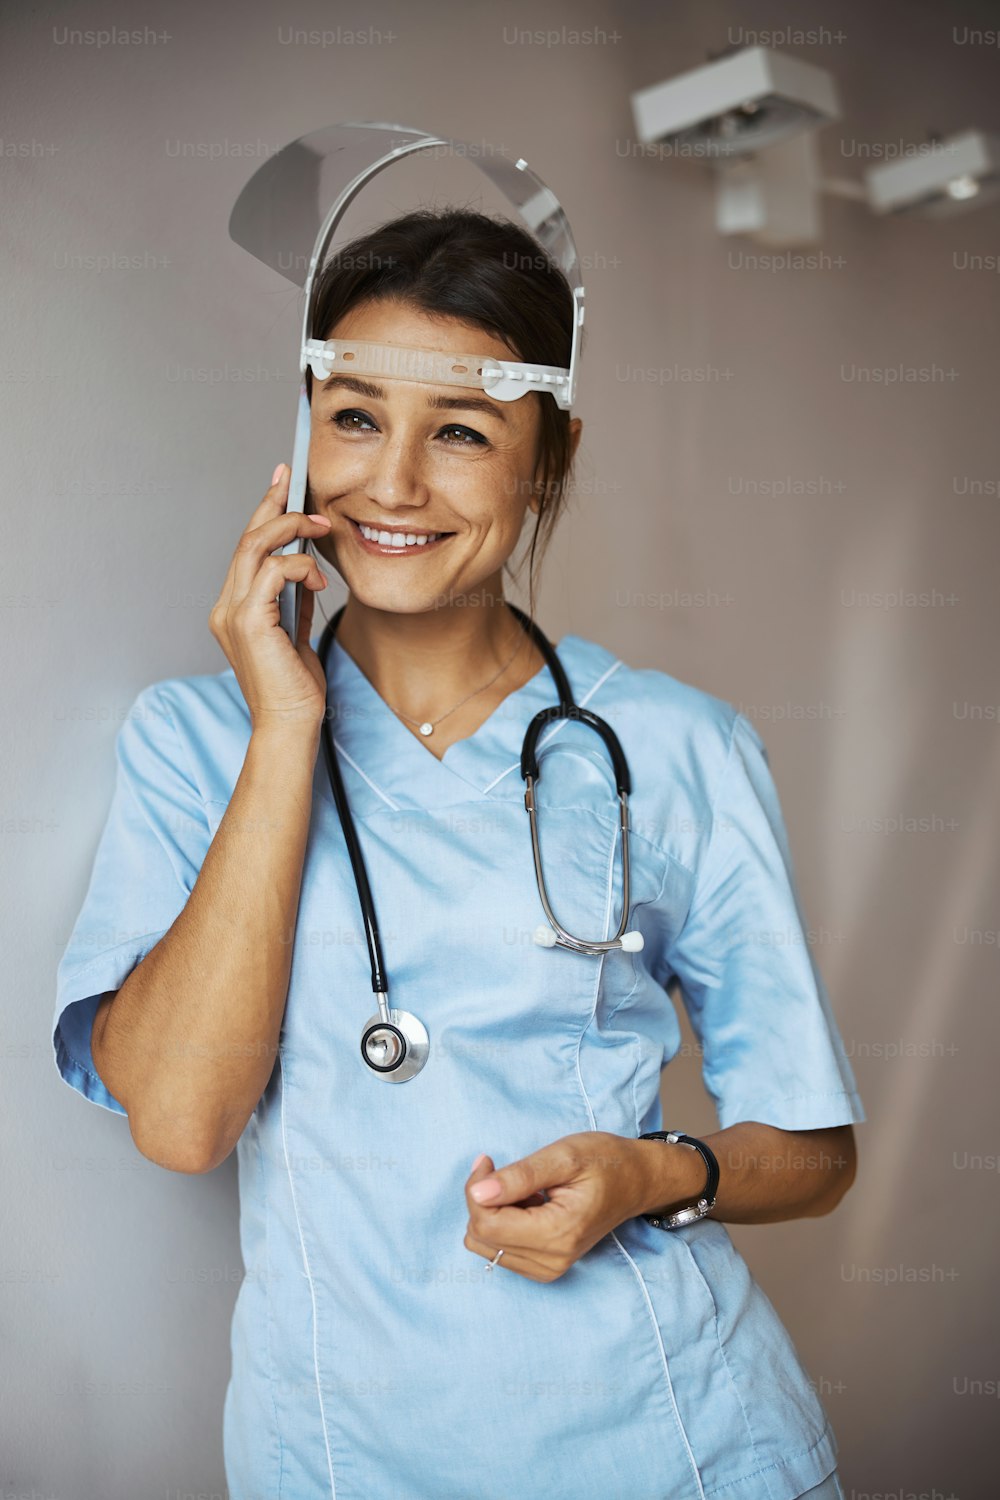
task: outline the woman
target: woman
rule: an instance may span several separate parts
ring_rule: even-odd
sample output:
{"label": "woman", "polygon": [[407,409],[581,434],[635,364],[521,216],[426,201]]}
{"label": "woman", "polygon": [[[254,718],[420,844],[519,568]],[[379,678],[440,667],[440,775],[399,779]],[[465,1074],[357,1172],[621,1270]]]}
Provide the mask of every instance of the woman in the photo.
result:
{"label": "woman", "polygon": [[[802,930],[782,817],[761,738],[732,705],[657,671],[631,669],[600,644],[569,634],[556,647],[576,697],[615,728],[632,770],[630,926],[643,933],[642,951],[588,955],[531,941],[541,916],[518,762],[525,728],[557,695],[542,653],[504,601],[503,576],[527,526],[535,565],[560,510],[582,424],[540,391],[504,405],[468,388],[341,376],[311,380],[310,512],[286,514],[288,468],[281,464],[239,542],[209,622],[230,669],[145,688],[118,735],[118,783],[83,909],[60,967],[54,1043],[60,1074],[86,1097],[126,1115],[138,1150],[170,1170],[208,1172],[238,1149],[244,1279],[235,1310],[223,1439],[230,1496],[294,1500],[618,1500],[786,1500],[840,1496],[834,1436],[788,1336],[723,1226],[828,1213],[851,1184],[861,1100]],[[517,226],[466,212],[418,212],[380,227],[330,262],[316,304],[323,335],[566,366],[571,340],[569,285]],[[551,733],[537,790],[543,858],[555,915],[576,934],[613,933],[622,897],[617,804],[606,754],[584,725],[565,722]],[[427,1065],[399,1087],[387,1087],[359,1057],[359,1036],[374,1007],[357,895],[319,746],[329,693],[339,763],[378,912],[395,1005],[419,1016],[431,1036]],[[723,1128],[706,1139],[722,1170],[714,1210],[672,1231],[649,1220],[698,1201],[706,1176],[698,1153],[660,1139],[659,1071],[681,1042],[665,985],[678,979]],[[325,674],[315,648],[312,599],[327,583],[314,556],[276,550],[303,536],[348,586]],[[297,644],[281,631],[275,595],[291,579],[305,587]]]}

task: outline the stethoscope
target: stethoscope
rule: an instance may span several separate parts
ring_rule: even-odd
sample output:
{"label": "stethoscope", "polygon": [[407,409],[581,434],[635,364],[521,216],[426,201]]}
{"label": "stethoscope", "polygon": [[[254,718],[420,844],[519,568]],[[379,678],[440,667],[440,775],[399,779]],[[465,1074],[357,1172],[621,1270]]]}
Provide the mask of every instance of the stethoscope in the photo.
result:
{"label": "stethoscope", "polygon": [[[620,743],[609,725],[594,712],[576,705],[569,682],[553,646],[533,620],[509,601],[504,601],[541,650],[556,685],[559,703],[534,715],[523,740],[520,767],[525,786],[524,801],[529,818],[535,871],[539,894],[549,926],[541,925],[534,934],[536,944],[547,947],[558,945],[580,953],[600,955],[616,948],[635,953],[644,946],[640,931],[626,931],[630,901],[630,872],[628,798],[631,790],[628,765]],[[612,939],[589,941],[572,936],[556,919],[547,894],[541,862],[534,788],[541,777],[535,749],[539,735],[548,724],[562,720],[575,720],[599,733],[611,757],[618,799],[622,854],[622,913],[617,932]],[[371,964],[371,981],[379,1009],[365,1023],[361,1039],[361,1058],[376,1076],[388,1082],[404,1082],[422,1070],[429,1052],[428,1033],[420,1020],[409,1012],[388,1007],[388,986],[371,890],[337,761],[330,722],[337,710],[330,700],[327,664],[336,629],[346,606],[342,606],[326,624],[317,653],[328,684],[322,738],[326,765],[357,888]]]}

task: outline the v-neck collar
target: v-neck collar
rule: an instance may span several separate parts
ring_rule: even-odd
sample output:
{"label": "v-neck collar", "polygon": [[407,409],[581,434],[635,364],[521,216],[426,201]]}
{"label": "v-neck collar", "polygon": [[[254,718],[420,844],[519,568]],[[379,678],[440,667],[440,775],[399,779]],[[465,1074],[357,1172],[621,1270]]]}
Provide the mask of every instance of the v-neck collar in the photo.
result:
{"label": "v-neck collar", "polygon": [[[544,663],[525,683],[507,695],[471,735],[451,743],[440,760],[398,718],[343,646],[333,637],[327,665],[328,694],[336,712],[330,721],[341,772],[352,808],[360,812],[441,807],[482,797],[521,801],[520,753],[527,726],[538,711],[557,702],[558,696],[550,669]],[[604,678],[623,665],[609,650],[577,636],[567,635],[554,644],[578,704],[595,691]],[[323,753],[317,756],[316,790],[333,802]],[[539,745],[563,727],[559,724],[546,728]],[[310,642],[318,651],[321,630]]]}

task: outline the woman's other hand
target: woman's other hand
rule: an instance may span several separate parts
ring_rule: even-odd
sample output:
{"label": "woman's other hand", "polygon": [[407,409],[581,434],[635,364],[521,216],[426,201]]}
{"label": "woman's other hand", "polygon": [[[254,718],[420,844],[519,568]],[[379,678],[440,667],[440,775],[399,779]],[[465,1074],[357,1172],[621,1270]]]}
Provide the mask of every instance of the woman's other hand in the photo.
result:
{"label": "woman's other hand", "polygon": [[[505,1252],[498,1266],[544,1283],[554,1281],[617,1225],[643,1211],[648,1193],[647,1158],[632,1139],[605,1132],[583,1132],[564,1137],[497,1171],[490,1156],[480,1158],[465,1184],[469,1218],[464,1247],[492,1261],[500,1247]],[[474,1186],[498,1181],[501,1191],[479,1203],[472,1193]]]}

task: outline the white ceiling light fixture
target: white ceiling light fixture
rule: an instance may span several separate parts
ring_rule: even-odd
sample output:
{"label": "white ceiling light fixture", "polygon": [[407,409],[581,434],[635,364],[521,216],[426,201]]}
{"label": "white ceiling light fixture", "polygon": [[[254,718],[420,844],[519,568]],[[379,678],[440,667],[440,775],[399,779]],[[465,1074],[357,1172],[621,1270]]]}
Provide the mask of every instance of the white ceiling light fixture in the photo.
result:
{"label": "white ceiling light fixture", "polygon": [[811,130],[840,117],[833,79],[826,71],[800,59],[760,46],[742,49],[662,83],[634,92],[631,97],[638,140],[672,146],[677,155],[725,158],[758,152],[800,131]]}
{"label": "white ceiling light fixture", "polygon": [[945,216],[979,207],[1000,197],[1000,137],[973,129],[943,139],[934,139],[913,148],[912,154],[867,169],[864,175],[864,190],[870,207],[875,214],[918,214],[924,216]]}
{"label": "white ceiling light fixture", "polygon": [[773,246],[811,245],[820,238],[820,186],[814,131],[840,117],[833,76],[803,60],[762,47],[744,48],[672,79],[631,94],[633,113],[638,140],[658,149],[657,155],[707,159],[717,173],[716,225],[722,235],[743,234]]}

